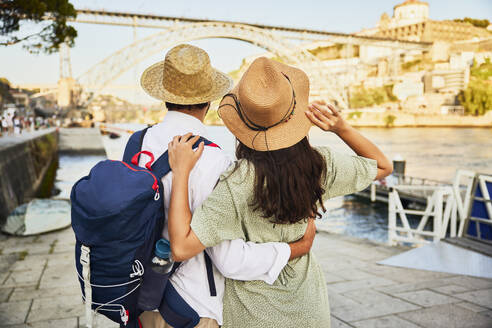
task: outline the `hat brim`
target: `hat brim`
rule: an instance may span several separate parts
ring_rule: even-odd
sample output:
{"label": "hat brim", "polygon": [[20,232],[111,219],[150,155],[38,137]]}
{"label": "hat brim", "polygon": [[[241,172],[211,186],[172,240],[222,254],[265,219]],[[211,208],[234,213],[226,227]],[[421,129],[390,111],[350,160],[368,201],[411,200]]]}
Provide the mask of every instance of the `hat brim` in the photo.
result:
{"label": "hat brim", "polygon": [[[305,113],[308,109],[309,97],[309,80],[306,74],[302,70],[281,63],[275,62],[281,72],[288,76],[294,89],[296,96],[296,106],[293,114],[289,120],[265,131],[254,131],[247,127],[238,114],[235,103],[232,97],[224,97],[219,106],[219,115],[228,129],[246,146],[257,151],[269,151],[281,149],[289,147],[297,143],[307,136],[312,125],[311,121],[307,117]],[[230,92],[237,96],[238,92],[239,84]]]}
{"label": "hat brim", "polygon": [[141,77],[140,83],[145,92],[152,97],[167,102],[186,105],[193,104],[197,104],[211,102],[225,95],[233,86],[233,82],[231,78],[225,74],[213,68],[213,87],[208,91],[198,96],[187,96],[177,95],[164,88],[163,83],[164,61],[161,61],[147,68],[143,73]]}

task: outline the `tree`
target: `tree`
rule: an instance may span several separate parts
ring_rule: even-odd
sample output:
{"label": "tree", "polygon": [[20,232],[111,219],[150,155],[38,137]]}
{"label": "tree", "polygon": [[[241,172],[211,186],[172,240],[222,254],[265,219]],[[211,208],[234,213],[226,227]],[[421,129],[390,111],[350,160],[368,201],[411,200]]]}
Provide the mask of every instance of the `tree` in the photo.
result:
{"label": "tree", "polygon": [[466,89],[461,91],[458,97],[459,100],[465,109],[466,113],[477,116],[485,114],[487,111],[492,110],[492,83],[491,79],[492,75],[492,64],[488,58],[479,66],[475,61],[470,71],[470,81]]}
{"label": "tree", "polygon": [[[27,50],[34,53],[44,52],[51,53],[58,51],[61,44],[65,42],[70,46],[74,46],[74,40],[77,35],[77,31],[71,26],[67,25],[67,20],[71,18],[75,18],[77,14],[75,9],[69,0],[2,0],[0,3],[0,35],[4,37],[0,41],[0,45],[7,46],[23,42]],[[21,24],[25,22],[31,22],[41,26],[41,29],[37,32],[22,36],[18,36]]]}
{"label": "tree", "polygon": [[483,28],[487,28],[490,23],[488,19],[475,19],[468,17],[463,18],[465,19],[454,19],[455,22],[464,22],[469,23],[475,26],[476,27]]}

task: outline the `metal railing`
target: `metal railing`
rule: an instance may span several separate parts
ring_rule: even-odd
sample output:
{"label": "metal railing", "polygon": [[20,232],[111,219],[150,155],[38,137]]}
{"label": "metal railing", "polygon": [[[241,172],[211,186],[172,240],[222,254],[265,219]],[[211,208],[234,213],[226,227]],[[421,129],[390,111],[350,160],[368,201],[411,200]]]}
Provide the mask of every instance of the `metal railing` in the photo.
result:
{"label": "metal railing", "polygon": [[[452,186],[440,185],[398,185],[393,187],[389,192],[388,211],[389,215],[388,226],[388,241],[390,245],[395,245],[401,243],[405,243],[416,245],[437,241],[445,237],[449,233],[450,237],[462,236],[464,228],[464,224],[467,213],[466,210],[469,206],[475,172],[463,170],[457,170]],[[400,192],[405,193],[420,193],[427,194],[427,203],[424,210],[409,209],[404,207],[400,197]]]}

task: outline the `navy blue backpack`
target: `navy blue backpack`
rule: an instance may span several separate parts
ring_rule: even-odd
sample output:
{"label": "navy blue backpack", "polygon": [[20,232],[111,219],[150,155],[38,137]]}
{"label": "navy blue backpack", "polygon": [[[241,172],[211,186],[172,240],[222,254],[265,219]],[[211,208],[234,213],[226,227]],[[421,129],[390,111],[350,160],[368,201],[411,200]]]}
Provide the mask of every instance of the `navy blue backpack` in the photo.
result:
{"label": "navy blue backpack", "polygon": [[[105,160],[98,163],[91,170],[88,176],[83,177],[73,186],[71,194],[72,209],[71,213],[72,225],[76,237],[75,262],[86,310],[86,327],[92,327],[93,311],[102,314],[123,327],[141,327],[138,317],[143,311],[166,308],[168,304],[160,304],[168,279],[152,271],[150,264],[155,244],[161,237],[164,220],[162,177],[170,171],[167,151],[155,161],[152,153],[140,150],[147,128],[133,134],[126,146],[123,161]],[[143,153],[151,158],[144,168],[138,166],[139,158]],[[179,317],[175,320],[182,319],[179,326],[190,326],[197,321]],[[217,146],[201,137],[195,146],[203,140],[206,145]],[[141,292],[146,286],[153,294]]]}

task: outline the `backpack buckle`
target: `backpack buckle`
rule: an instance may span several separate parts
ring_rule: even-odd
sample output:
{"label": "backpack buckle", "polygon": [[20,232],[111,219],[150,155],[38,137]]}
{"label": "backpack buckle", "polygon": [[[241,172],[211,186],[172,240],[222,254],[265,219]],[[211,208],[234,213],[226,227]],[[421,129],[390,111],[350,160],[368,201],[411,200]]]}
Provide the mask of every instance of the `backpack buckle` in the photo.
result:
{"label": "backpack buckle", "polygon": [[82,245],[81,248],[80,263],[83,265],[88,265],[90,262],[90,248],[84,245]]}

